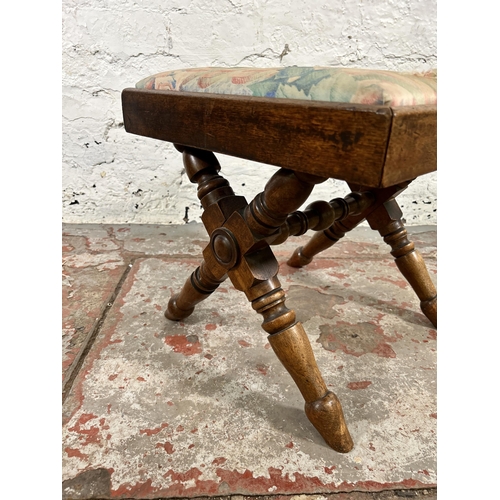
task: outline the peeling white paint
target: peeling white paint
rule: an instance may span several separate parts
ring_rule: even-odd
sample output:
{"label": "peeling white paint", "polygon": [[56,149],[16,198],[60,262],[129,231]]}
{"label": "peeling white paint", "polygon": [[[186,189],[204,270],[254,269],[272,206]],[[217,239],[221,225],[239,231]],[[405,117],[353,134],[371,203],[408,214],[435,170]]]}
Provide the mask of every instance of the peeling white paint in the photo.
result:
{"label": "peeling white paint", "polygon": [[[385,266],[379,259],[366,268],[366,274],[355,272],[347,260],[341,259],[333,270],[348,274],[354,289],[360,291],[357,307],[367,297],[361,321],[372,320],[389,337],[395,324],[401,335],[393,344],[397,357],[388,359],[368,352],[359,357],[325,350],[317,340],[319,325],[311,320],[307,324],[313,350],[325,379],[343,402],[344,411],[355,445],[353,452],[346,455],[336,454],[327,448],[305,417],[300,393],[271,350],[266,348],[266,335],[258,326],[262,320],[253,311],[250,317],[240,293],[228,286],[226,293],[215,293],[184,323],[165,322],[163,311],[156,308],[169,294],[165,287],[179,288],[186,276],[188,265],[155,258],[137,260],[102,330],[103,346],[96,344],[81,373],[88,373],[76,384],[82,384],[82,401],[63,430],[63,448],[74,452],[64,454],[63,479],[71,479],[87,467],[113,469],[112,487],[143,482],[144,469],[153,488],[166,488],[180,482],[165,474],[170,469],[183,473],[195,468],[201,472],[196,481],[212,481],[223,484],[213,460],[224,457],[222,469],[243,474],[250,469],[253,478],[270,479],[270,467],[279,469],[282,477],[294,483],[297,472],[308,478],[316,478],[324,484],[361,481],[398,482],[410,477],[426,484],[435,484],[436,420],[429,415],[436,410],[435,363],[435,340],[427,342],[430,326],[410,309],[411,322],[393,313],[380,314],[380,303],[393,304],[402,314],[407,310],[400,304],[411,303],[418,310],[413,290],[377,280],[377,301],[369,300],[375,286],[362,289],[368,278],[377,276]],[[173,352],[165,342],[166,336],[195,336],[200,339],[201,351],[190,356]],[[310,270],[308,284],[300,271],[293,273],[294,286],[307,286],[311,293],[325,274],[323,270]],[[346,302],[335,306],[334,320],[323,317],[323,322],[357,322],[350,314],[352,303]],[[350,390],[347,383],[367,379],[372,384],[362,390]],[[342,285],[327,278],[334,293],[341,294]],[[191,478],[180,481],[187,489],[197,485]],[[266,375],[260,374],[256,368],[261,363],[269,367]],[[96,429],[95,439],[84,444],[92,428]],[[210,322],[209,318],[216,318],[215,328],[205,328]],[[245,340],[251,347],[239,347],[238,340]],[[171,454],[162,447],[166,442],[173,450]],[[75,456],[75,449],[85,457]]]}
{"label": "peeling white paint", "polygon": [[[63,0],[63,221],[75,223],[143,223],[184,224],[185,207],[189,207],[189,221],[200,221],[201,213],[195,187],[190,184],[183,171],[180,155],[170,144],[125,134],[120,99],[120,92],[148,75],[164,70],[198,66],[251,66],[320,65],[377,68],[406,71],[426,71],[436,67],[436,4],[434,0],[388,0],[384,2],[350,0],[322,1],[305,0],[301,2],[256,0],[235,2],[199,0],[164,2],[157,0],[142,3],[131,0]],[[418,179],[400,198],[408,224],[436,223],[436,174],[431,174]],[[219,155],[223,171],[237,193],[252,199],[263,187],[262,178],[271,176],[275,168]],[[315,188],[315,198],[328,199],[347,194],[348,188],[342,183],[330,181]]]}

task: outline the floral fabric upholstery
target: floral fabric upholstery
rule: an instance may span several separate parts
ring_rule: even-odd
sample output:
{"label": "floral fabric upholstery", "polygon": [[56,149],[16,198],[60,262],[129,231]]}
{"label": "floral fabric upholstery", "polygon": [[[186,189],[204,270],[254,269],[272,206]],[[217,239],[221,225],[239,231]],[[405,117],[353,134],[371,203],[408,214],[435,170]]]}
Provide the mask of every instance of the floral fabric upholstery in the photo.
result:
{"label": "floral fabric upholstery", "polygon": [[138,89],[179,91],[281,98],[348,103],[396,106],[402,106],[428,104],[437,104],[437,80],[435,75],[418,75],[379,70],[344,68],[310,67],[292,67],[281,68],[218,68],[214,67],[182,69],[163,72],[146,78],[135,84]]}

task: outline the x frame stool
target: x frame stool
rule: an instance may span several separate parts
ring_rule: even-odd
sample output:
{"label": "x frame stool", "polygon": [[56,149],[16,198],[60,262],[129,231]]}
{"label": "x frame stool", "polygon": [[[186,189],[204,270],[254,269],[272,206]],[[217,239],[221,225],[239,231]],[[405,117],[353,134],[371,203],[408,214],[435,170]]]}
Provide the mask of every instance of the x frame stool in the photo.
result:
{"label": "x frame stool", "polygon": [[[301,323],[285,304],[285,295],[278,278],[278,263],[270,247],[309,230],[317,231],[308,243],[294,252],[288,263],[295,267],[305,266],[320,252],[331,246],[349,231],[365,220],[380,234],[389,245],[398,267],[419,298],[422,311],[433,324],[437,326],[437,293],[422,258],[408,237],[396,197],[417,177],[436,170],[436,140],[437,114],[435,105],[399,106],[355,104],[159,90],[125,89],[121,95],[125,129],[130,133],[173,143],[182,156],[187,175],[198,187],[198,197],[204,210],[202,220],[210,238],[200,265],[187,280],[182,290],[170,299],[165,315],[169,320],[180,320],[190,316],[196,305],[210,296],[227,277],[236,289],[244,293],[254,309],[264,317],[262,327],[269,335],[269,341],[276,355],[292,377],[304,398],[306,415],[328,445],[338,452],[348,453],[353,446],[339,399],[327,387],[317,366],[309,340]],[[214,153],[220,153],[280,167],[250,204],[242,196],[238,196],[220,174],[220,165]],[[297,211],[307,200],[315,185],[331,178],[347,181],[351,192],[344,198],[312,202],[304,212]]]}

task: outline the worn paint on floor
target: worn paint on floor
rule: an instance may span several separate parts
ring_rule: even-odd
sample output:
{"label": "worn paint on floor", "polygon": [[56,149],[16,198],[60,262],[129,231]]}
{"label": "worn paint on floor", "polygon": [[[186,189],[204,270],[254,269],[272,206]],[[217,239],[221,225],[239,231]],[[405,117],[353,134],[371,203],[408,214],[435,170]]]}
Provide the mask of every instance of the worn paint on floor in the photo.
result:
{"label": "worn paint on floor", "polygon": [[[397,488],[423,488],[436,485],[436,332],[420,311],[415,294],[398,273],[384,243],[369,237],[364,229],[357,230],[304,269],[292,269],[285,264],[288,247],[294,248],[293,239],[277,252],[282,284],[288,295],[287,305],[294,308],[303,322],[327,385],[339,396],[356,447],[347,455],[338,454],[328,448],[304,415],[301,394],[275,356],[260,325],[262,319],[228,281],[182,323],[166,321],[162,313],[172,292],[178,289],[197,264],[204,240],[182,255],[174,242],[170,254],[160,226],[148,233],[143,226],[141,235],[118,238],[121,256],[134,262],[78,375],[63,409],[63,476],[66,498],[84,498],[73,488],[79,478],[89,478],[85,484],[106,489],[111,498],[146,498],[234,494],[251,495],[324,493],[355,490],[374,491]],[[435,277],[435,232],[420,233],[420,242],[431,275]],[[141,238],[149,253],[142,255],[132,238]]]}

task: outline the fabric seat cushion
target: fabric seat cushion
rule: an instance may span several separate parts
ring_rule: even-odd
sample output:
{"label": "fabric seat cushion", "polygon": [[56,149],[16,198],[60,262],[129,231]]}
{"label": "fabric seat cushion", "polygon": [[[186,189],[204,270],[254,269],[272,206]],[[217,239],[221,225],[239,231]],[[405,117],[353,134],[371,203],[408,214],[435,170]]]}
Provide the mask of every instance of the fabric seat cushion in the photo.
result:
{"label": "fabric seat cushion", "polygon": [[209,67],[172,70],[149,76],[136,84],[137,89],[164,90],[252,96],[363,104],[393,106],[432,105],[437,103],[437,79],[435,73],[419,75],[381,70],[346,68],[314,67],[301,67],[294,66],[277,68],[247,68],[243,67],[227,68]]}

